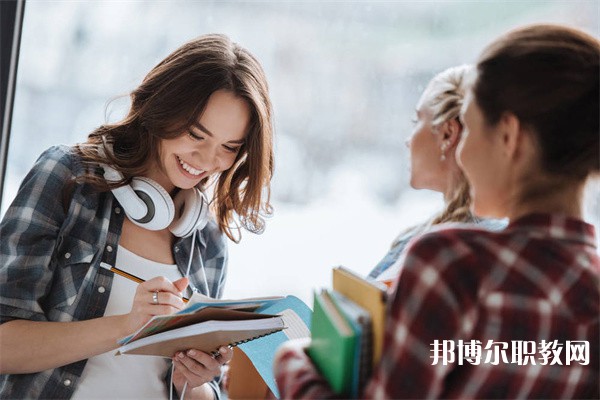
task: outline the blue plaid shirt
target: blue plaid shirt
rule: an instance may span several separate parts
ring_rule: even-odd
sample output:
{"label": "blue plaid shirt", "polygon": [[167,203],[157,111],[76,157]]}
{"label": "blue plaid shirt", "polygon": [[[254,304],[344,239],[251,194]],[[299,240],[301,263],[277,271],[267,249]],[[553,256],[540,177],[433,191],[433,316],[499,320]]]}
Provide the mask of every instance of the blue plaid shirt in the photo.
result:
{"label": "blue plaid shirt", "polygon": [[[15,199],[5,215],[0,227],[0,323],[18,319],[37,321],[79,321],[103,316],[109,297],[114,274],[100,264],[114,266],[124,217],[123,211],[111,192],[97,193],[89,184],[74,184],[69,205],[64,203],[65,184],[86,171],[73,148],[64,145],[50,148],[43,153],[23,181]],[[190,275],[191,283],[203,292],[205,287],[199,258],[202,254],[211,297],[221,297],[226,276],[227,252],[226,239],[213,220],[196,236],[195,244],[190,238],[180,239],[173,246],[174,257],[181,273],[185,274],[191,247],[195,245]],[[0,398],[40,398],[69,399],[75,391],[86,362],[82,360],[62,367],[33,374],[0,375]],[[215,380],[212,384],[218,398],[220,391]]]}

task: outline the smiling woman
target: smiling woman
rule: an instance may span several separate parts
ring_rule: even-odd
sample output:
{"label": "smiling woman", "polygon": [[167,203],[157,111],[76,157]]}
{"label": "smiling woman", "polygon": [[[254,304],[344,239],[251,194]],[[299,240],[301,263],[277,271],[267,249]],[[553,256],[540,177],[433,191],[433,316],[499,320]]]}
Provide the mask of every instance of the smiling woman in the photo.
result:
{"label": "smiling woman", "polygon": [[[214,206],[219,227],[230,239],[235,240],[232,228],[235,214],[243,227],[252,232],[261,232],[264,228],[263,215],[270,215],[269,188],[273,167],[271,107],[266,80],[261,66],[253,56],[239,47],[231,46],[218,35],[208,35],[200,42],[191,42],[183,46],[160,63],[147,75],[143,82],[131,95],[131,107],[125,119],[114,124],[106,124],[95,130],[80,151],[85,162],[92,166],[101,162],[94,148],[105,141],[113,145],[113,153],[107,152],[109,164],[115,164],[126,178],[111,186],[89,174],[86,178],[100,189],[126,184],[129,176],[146,175],[157,179],[170,191],[176,186],[166,178],[174,178],[186,188],[194,186],[205,187],[211,176],[217,179]],[[165,176],[171,169],[180,170],[181,161],[197,171],[205,172],[199,177],[183,169],[187,182],[179,182],[177,175]],[[180,146],[190,146],[168,155],[160,147],[171,147],[173,139]],[[233,63],[236,70],[230,70],[225,63]],[[160,160],[160,164],[155,165],[147,160]]]}
{"label": "smiling woman", "polygon": [[[218,358],[192,348],[173,355],[173,360],[114,357],[117,340],[136,330],[154,316],[173,313],[183,308],[182,293],[190,287],[212,297],[222,297],[227,268],[227,236],[233,240],[234,213],[248,230],[256,232],[263,228],[263,216],[270,213],[269,190],[273,168],[271,106],[264,71],[252,54],[223,35],[205,35],[183,45],[153,68],[131,95],[131,107],[123,120],[94,129],[86,142],[70,147],[56,145],[42,154],[22,184],[0,227],[0,334],[1,372],[0,398],[73,398],[108,397],[127,398],[167,398],[167,389],[173,385],[182,398],[188,386],[193,398],[220,398],[219,378],[222,365],[232,358],[232,350],[222,347]],[[213,202],[215,214],[205,218],[209,206],[203,192],[211,184],[215,185]],[[139,284],[112,274],[117,269],[143,280]]]}
{"label": "smiling woman", "polygon": [[155,169],[152,178],[170,192],[177,187],[183,189],[191,188],[197,185],[204,179],[227,170],[232,167],[240,150],[245,142],[250,121],[250,108],[246,101],[232,92],[224,90],[217,90],[209,98],[205,108],[196,122],[187,130],[187,134],[183,134],[173,139],[166,139],[162,142],[160,150],[160,168]]}

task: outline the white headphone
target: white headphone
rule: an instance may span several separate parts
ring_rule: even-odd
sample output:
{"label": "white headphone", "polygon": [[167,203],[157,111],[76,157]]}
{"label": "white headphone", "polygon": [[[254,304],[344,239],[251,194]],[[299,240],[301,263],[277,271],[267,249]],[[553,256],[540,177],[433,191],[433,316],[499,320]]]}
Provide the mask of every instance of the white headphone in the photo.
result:
{"label": "white headphone", "polygon": [[[112,189],[112,192],[121,205],[128,218],[135,224],[149,230],[160,230],[168,227],[175,236],[182,237],[187,237],[197,230],[205,227],[209,219],[209,204],[203,192],[196,188],[182,190],[172,199],[168,192],[159,184],[151,179],[144,177],[133,177],[131,184]],[[101,165],[104,170],[104,177],[109,183],[123,180],[123,174],[108,165]]]}

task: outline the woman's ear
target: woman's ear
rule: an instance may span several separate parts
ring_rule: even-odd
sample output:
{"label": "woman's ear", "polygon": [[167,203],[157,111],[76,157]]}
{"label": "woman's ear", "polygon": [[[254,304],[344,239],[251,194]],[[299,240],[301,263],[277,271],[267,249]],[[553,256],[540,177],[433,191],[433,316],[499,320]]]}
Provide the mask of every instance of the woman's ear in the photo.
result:
{"label": "woman's ear", "polygon": [[501,144],[503,147],[503,152],[510,158],[514,158],[519,152],[523,135],[522,127],[518,118],[514,114],[506,112],[501,117],[497,125],[501,136]]}
{"label": "woman's ear", "polygon": [[446,149],[451,149],[457,146],[460,140],[462,131],[462,126],[456,118],[454,118],[444,122],[441,127],[440,134],[440,139]]}

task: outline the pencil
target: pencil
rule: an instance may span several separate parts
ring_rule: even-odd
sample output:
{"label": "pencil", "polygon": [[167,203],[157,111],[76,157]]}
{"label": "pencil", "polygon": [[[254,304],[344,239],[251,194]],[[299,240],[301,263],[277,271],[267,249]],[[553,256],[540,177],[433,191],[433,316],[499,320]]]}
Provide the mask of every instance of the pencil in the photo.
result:
{"label": "pencil", "polygon": [[[145,282],[145,280],[127,272],[112,266],[109,270],[116,274],[128,279],[139,284]],[[189,299],[185,297],[181,297],[185,304],[186,303],[190,300]]]}

